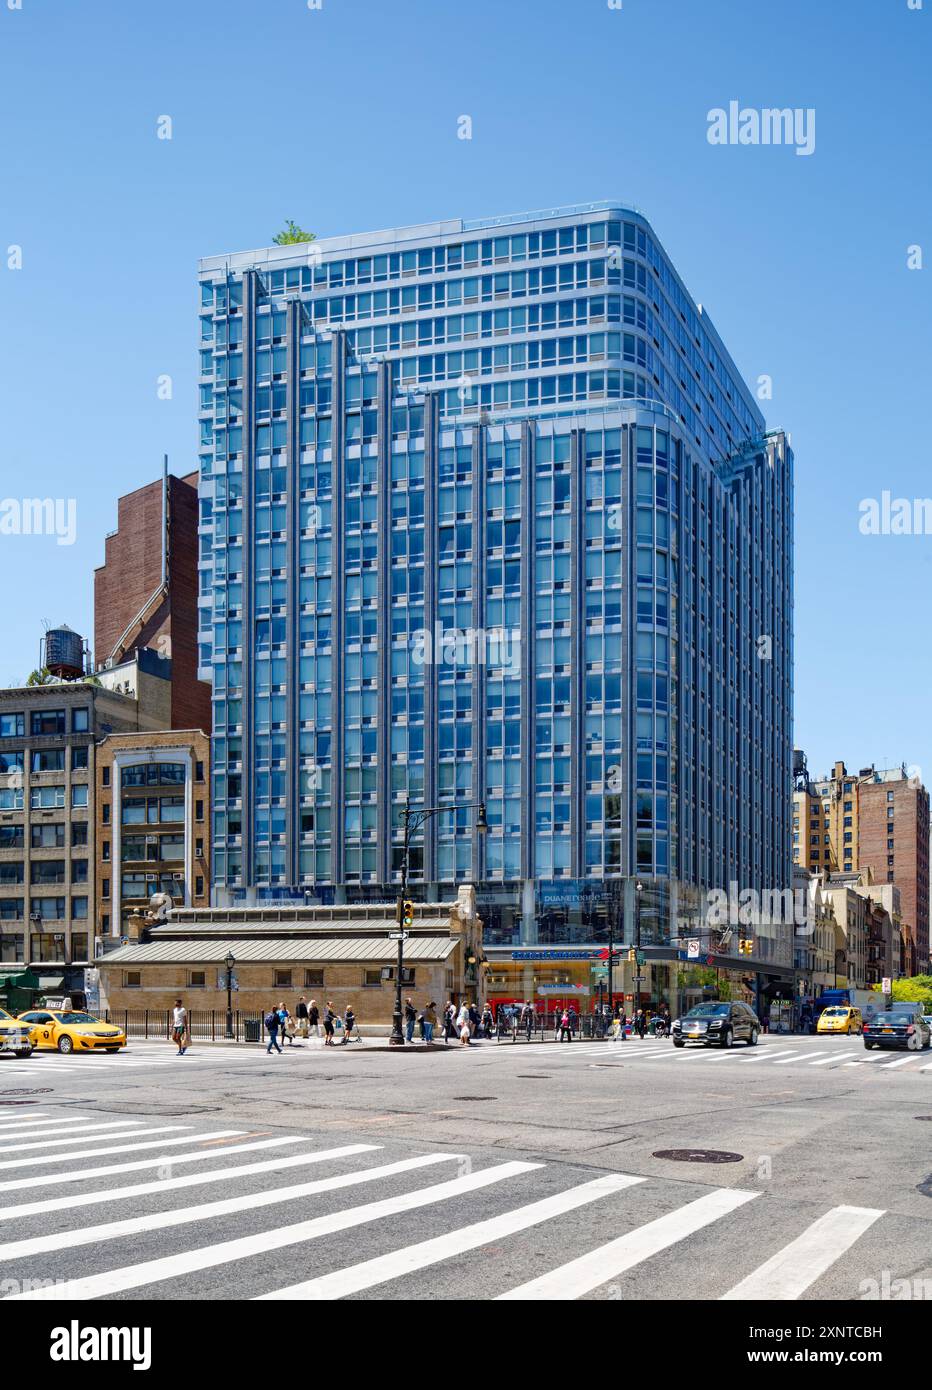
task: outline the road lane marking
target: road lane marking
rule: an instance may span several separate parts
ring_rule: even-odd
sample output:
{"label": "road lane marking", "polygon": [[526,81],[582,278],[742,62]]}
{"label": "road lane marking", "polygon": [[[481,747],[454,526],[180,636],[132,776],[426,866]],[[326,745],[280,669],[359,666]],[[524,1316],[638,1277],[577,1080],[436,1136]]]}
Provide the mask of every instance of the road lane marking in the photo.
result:
{"label": "road lane marking", "polygon": [[762,1194],[738,1189],[719,1189],[668,1214],[633,1230],[613,1241],[499,1296],[496,1301],[575,1300],[735,1210]]}
{"label": "road lane marking", "polygon": [[837,1052],[820,1060],[806,1063],[811,1066],[822,1066],[837,1062],[857,1055],[856,1053],[848,1051]]}
{"label": "road lane marking", "polygon": [[[157,1157],[89,1168],[82,1168],[57,1174],[44,1174],[0,1181],[0,1193],[75,1182],[132,1171],[142,1171],[167,1165],[173,1168],[179,1164],[210,1161],[220,1156],[218,1150],[177,1154],[168,1150],[174,1146],[213,1142],[220,1142],[216,1134],[243,1135],[243,1130],[189,1136],[144,1144],[127,1146],[131,1149],[158,1148],[163,1150]],[[305,1141],[305,1137],[296,1135],[264,1139],[260,1141],[229,1146],[223,1150],[223,1156],[272,1148]],[[59,1155],[56,1162],[67,1156]]]}
{"label": "road lane marking", "polygon": [[[6,1145],[0,1148],[0,1160],[8,1154],[40,1149],[44,1150],[69,1144],[75,1141],[82,1142],[93,1142],[98,1137],[105,1140],[115,1137],[131,1137],[135,1133],[144,1133],[153,1132],[139,1127],[145,1122],[137,1120],[82,1125],[72,1128],[64,1138],[33,1140],[26,1144],[20,1143]],[[99,1133],[102,1131],[118,1131],[118,1133]],[[6,1165],[0,1161],[0,1169]]]}
{"label": "road lane marking", "polygon": [[[109,1188],[85,1194],[70,1193],[66,1197],[42,1200],[0,1208],[0,1221],[14,1220],[24,1216],[110,1202],[126,1198],[133,1199],[156,1192],[174,1191],[197,1186],[237,1180],[241,1178],[339,1159],[380,1150],[380,1145],[354,1144],[286,1157],[279,1156],[267,1161],[221,1168],[211,1171],[129,1185],[119,1188]],[[100,1226],[97,1231],[108,1231],[110,1226]]]}
{"label": "road lane marking", "polygon": [[[255,1234],[69,1281],[53,1286],[8,1296],[7,1301],[27,1300],[54,1301],[71,1299],[82,1300],[110,1296],[117,1292],[141,1287],[220,1265],[237,1262],[256,1254],[263,1254],[399,1214],[443,1202],[541,1168],[543,1164],[512,1161],[407,1193]],[[446,1160],[450,1154],[436,1156]]]}
{"label": "road lane marking", "polygon": [[805,1061],[824,1056],[823,1050],[805,1053],[796,1050],[788,1055],[784,1055],[780,1061],[773,1059],[775,1065],[791,1063],[795,1061]]}
{"label": "road lane marking", "polygon": [[94,1127],[88,1123],[93,1119],[91,1115],[73,1115],[69,1113],[53,1118],[35,1128],[29,1127],[35,1122],[11,1122],[9,1126],[0,1131],[0,1144],[6,1137],[11,1135],[16,1138],[23,1138],[40,1136],[50,1132],[56,1132],[62,1127],[69,1126],[69,1132],[76,1132],[85,1127]]}
{"label": "road lane marking", "polygon": [[[145,1143],[85,1150],[60,1154],[50,1154],[46,1152],[37,1157],[4,1161],[0,1162],[0,1170],[85,1158],[137,1149],[160,1147],[165,1141],[159,1140]],[[109,1140],[117,1138],[134,1138],[141,1134],[163,1134],[174,1131],[189,1129],[189,1124],[161,1126],[117,1134],[102,1135],[97,1138]],[[96,1142],[93,1136],[71,1136],[67,1142]],[[47,1149],[50,1145],[41,1146]]]}
{"label": "road lane marking", "polygon": [[893,1068],[902,1066],[919,1059],[917,1054],[913,1054],[891,1061],[885,1061],[883,1064],[885,1068]]}
{"label": "road lane marking", "polygon": [[414,1244],[347,1268],[336,1268],[329,1274],[259,1296],[260,1300],[299,1300],[332,1301],[409,1274],[416,1274],[433,1265],[448,1260],[456,1260],[460,1254],[502,1239],[616,1193],[646,1180],[623,1174],[612,1174],[571,1188],[541,1200],[435,1238]]}
{"label": "road lane marking", "polygon": [[722,1300],[796,1300],[823,1274],[884,1214],[884,1210],[839,1205],[814,1222],[797,1238],[722,1296]]}

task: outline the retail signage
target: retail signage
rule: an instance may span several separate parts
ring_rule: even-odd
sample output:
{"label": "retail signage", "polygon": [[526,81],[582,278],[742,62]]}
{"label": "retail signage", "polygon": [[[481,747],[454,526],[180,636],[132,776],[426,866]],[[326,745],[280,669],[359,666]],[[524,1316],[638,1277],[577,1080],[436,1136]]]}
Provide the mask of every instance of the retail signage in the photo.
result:
{"label": "retail signage", "polygon": [[598,960],[602,953],[598,950],[571,949],[563,950],[537,950],[533,949],[525,951],[516,950],[511,952],[511,960],[529,962],[559,960],[576,960],[583,961]]}

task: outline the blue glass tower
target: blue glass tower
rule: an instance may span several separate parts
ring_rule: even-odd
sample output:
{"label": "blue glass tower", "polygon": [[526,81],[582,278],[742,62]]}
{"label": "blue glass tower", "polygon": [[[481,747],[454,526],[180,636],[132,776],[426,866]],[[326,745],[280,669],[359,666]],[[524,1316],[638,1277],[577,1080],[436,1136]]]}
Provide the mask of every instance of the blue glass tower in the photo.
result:
{"label": "blue glass tower", "polygon": [[[597,942],[616,910],[630,926],[634,879],[643,881],[644,933],[661,942],[694,910],[697,891],[714,886],[784,887],[791,883],[792,454],[783,433],[771,433],[705,312],[690,297],[644,216],[614,201],[472,222],[451,221],[209,258],[201,262],[201,674],[213,680],[214,873],[217,901],[302,894],[325,901],[384,899],[397,891],[403,802],[451,808],[428,824],[415,847],[410,876],[432,898],[454,896],[456,882],[476,882],[490,944]],[[480,837],[465,802],[487,803],[490,834]]]}

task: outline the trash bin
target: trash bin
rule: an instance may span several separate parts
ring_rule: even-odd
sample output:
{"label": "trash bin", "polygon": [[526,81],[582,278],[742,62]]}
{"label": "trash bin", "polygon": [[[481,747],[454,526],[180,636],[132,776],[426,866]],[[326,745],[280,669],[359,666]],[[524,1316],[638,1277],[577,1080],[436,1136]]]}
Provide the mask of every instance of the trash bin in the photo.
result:
{"label": "trash bin", "polygon": [[257,1043],[261,1041],[261,1021],[258,1019],[246,1019],[244,1022],[244,1040],[247,1042],[253,1042]]}

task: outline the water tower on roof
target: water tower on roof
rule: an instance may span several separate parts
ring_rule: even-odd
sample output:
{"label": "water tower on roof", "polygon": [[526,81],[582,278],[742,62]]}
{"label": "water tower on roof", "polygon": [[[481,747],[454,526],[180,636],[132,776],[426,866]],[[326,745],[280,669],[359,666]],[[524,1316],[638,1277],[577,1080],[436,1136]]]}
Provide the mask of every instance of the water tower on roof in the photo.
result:
{"label": "water tower on roof", "polygon": [[64,681],[75,680],[85,675],[85,640],[65,623],[55,628],[48,629],[42,641],[40,663],[53,675]]}

